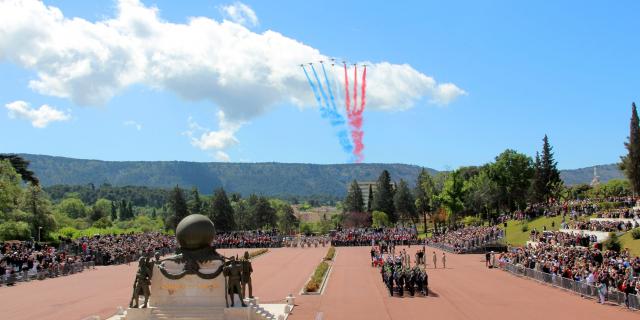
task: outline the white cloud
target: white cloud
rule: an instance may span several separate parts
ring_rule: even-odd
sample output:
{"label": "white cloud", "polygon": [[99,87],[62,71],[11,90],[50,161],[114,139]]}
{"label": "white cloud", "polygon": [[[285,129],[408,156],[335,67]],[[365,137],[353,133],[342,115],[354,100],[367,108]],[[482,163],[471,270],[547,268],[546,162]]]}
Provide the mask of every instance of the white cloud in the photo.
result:
{"label": "white cloud", "polygon": [[45,128],[50,122],[63,121],[69,120],[71,117],[70,115],[46,104],[41,106],[37,109],[31,108],[27,102],[23,101],[15,101],[4,105],[8,110],[8,114],[10,118],[18,118],[30,121],[33,127],[40,128]]}
{"label": "white cloud", "polygon": [[[238,144],[234,134],[242,124],[270,110],[277,104],[291,103],[300,107],[316,106],[305,77],[298,64],[306,62],[329,59],[318,50],[272,30],[261,33],[254,33],[239,23],[227,20],[221,22],[205,17],[191,17],[187,23],[172,23],[160,19],[158,8],[145,6],[137,0],[119,0],[115,17],[93,22],[78,18],[65,17],[60,9],[35,0],[0,0],[0,62],[8,61],[34,71],[37,76],[29,84],[30,88],[42,94],[67,98],[80,105],[102,105],[131,85],[142,84],[158,90],[166,90],[192,101],[209,100],[219,108],[227,121],[236,125],[236,129],[207,132],[198,138],[195,147],[212,149]],[[432,78],[405,64],[399,65],[386,62],[374,63],[368,62],[368,110],[403,110],[411,108],[422,101],[443,105],[465,93],[452,83],[439,84]],[[254,21],[248,14],[246,22]]]}
{"label": "white cloud", "polygon": [[253,10],[248,6],[243,3],[239,2],[234,3],[229,5],[221,6],[220,9],[226,18],[230,19],[232,21],[240,24],[246,26],[257,26],[259,22],[257,16]]}
{"label": "white cloud", "polygon": [[[239,143],[234,134],[239,130],[243,123],[239,122],[228,121],[223,111],[218,111],[218,130],[214,131],[201,126],[191,118],[189,118],[189,130],[185,133],[190,139],[192,145],[202,150],[219,150],[226,149]],[[218,152],[216,156],[219,160],[224,159],[226,154],[222,152]]]}
{"label": "white cloud", "polygon": [[124,124],[122,125],[134,127],[137,131],[141,131],[143,126],[135,121],[131,120],[128,120],[122,123]]}
{"label": "white cloud", "polygon": [[231,161],[230,160],[230,156],[226,153],[222,151],[217,151],[215,155],[215,158],[220,161],[227,162]]}

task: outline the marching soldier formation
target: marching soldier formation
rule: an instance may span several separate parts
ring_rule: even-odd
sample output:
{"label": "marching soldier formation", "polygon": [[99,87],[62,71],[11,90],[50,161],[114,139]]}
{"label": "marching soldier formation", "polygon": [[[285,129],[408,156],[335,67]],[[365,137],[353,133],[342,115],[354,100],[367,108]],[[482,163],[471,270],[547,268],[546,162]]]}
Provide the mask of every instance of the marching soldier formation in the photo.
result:
{"label": "marching soldier formation", "polygon": [[425,297],[428,296],[428,276],[425,270],[421,268],[417,265],[412,268],[399,257],[394,260],[392,258],[388,258],[382,265],[381,272],[383,281],[386,285],[389,291],[390,296],[396,295],[400,297],[404,297],[404,292],[407,291],[408,295],[413,296],[418,293]]}

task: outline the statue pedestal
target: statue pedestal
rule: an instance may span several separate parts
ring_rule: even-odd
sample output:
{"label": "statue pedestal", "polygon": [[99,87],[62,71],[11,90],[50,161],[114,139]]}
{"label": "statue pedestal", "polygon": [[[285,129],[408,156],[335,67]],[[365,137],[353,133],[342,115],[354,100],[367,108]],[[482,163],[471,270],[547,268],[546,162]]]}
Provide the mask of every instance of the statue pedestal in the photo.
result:
{"label": "statue pedestal", "polygon": [[[279,304],[261,305],[253,304],[247,307],[242,307],[239,296],[234,295],[234,307],[228,307],[225,295],[225,279],[222,274],[211,280],[202,279],[195,275],[187,275],[177,280],[168,279],[160,271],[157,265],[154,265],[150,291],[149,308],[129,308],[124,316],[115,316],[109,319],[118,320],[180,319],[252,320],[285,319],[289,315],[285,311],[286,304]],[[222,261],[214,261],[199,265],[202,273],[214,273],[222,265]],[[164,265],[167,271],[173,274],[177,274],[182,270],[182,266],[167,260]],[[140,304],[143,304],[143,297],[140,297]]]}

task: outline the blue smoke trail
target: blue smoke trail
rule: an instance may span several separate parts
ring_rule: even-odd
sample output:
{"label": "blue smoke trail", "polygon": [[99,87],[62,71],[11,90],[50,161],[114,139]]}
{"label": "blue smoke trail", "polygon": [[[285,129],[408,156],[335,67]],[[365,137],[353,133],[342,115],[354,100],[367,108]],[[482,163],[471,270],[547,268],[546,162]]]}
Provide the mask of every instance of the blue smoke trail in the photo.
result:
{"label": "blue smoke trail", "polygon": [[325,102],[326,107],[321,109],[323,111],[321,115],[325,118],[328,118],[331,125],[338,130],[337,134],[342,148],[344,152],[351,153],[353,150],[353,145],[348,134],[346,126],[346,122],[341,114],[337,110],[334,105],[333,109],[330,103],[325,92],[319,77],[313,65],[311,65],[311,69],[315,77],[317,86],[316,85],[312,86],[318,88]]}
{"label": "blue smoke trail", "polygon": [[325,79],[326,86],[327,88],[329,93],[332,110],[333,112],[337,112],[337,108],[335,103],[335,99],[332,90],[332,86],[327,75],[324,64],[322,64],[321,63],[323,72]]}
{"label": "blue smoke trail", "polygon": [[315,97],[319,107],[322,108],[323,106],[321,100],[321,98],[315,85],[312,81],[306,69],[305,69],[303,65],[302,68],[304,72],[309,84],[312,89],[313,93]]}

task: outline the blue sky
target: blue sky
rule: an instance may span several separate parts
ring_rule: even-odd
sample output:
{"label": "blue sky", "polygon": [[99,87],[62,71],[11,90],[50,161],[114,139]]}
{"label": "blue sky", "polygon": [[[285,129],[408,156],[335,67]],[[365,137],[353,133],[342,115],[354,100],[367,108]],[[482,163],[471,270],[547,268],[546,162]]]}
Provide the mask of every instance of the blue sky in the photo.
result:
{"label": "blue sky", "polygon": [[[441,83],[453,83],[467,94],[458,95],[448,103],[432,103],[433,93],[420,93],[409,105],[372,107],[364,112],[365,162],[406,163],[442,169],[488,162],[507,147],[532,155],[540,148],[543,135],[549,134],[560,168],[573,168],[616,162],[623,153],[632,101],[640,102],[639,22],[640,3],[633,1],[600,2],[594,1],[540,1],[526,4],[520,1],[418,1],[399,4],[383,1],[353,1],[346,3],[335,1],[243,1],[257,16],[258,24],[244,23],[251,32],[259,34],[272,30],[315,49],[327,56],[343,57],[353,61],[388,62],[395,65],[409,64],[412,69]],[[0,25],[0,141],[0,152],[22,152],[108,160],[167,160],[216,161],[216,151],[223,151],[232,161],[263,162],[345,163],[350,159],[341,149],[334,131],[315,107],[309,90],[301,102],[278,101],[249,116],[231,117],[230,123],[236,123],[224,148],[198,148],[188,136],[190,120],[209,132],[219,130],[222,123],[218,117],[220,105],[210,99],[185,99],[180,91],[169,89],[170,83],[155,87],[143,81],[124,86],[102,104],[84,105],[75,99],[36,89],[29,85],[45,67],[31,67],[7,57],[11,54]],[[174,1],[143,1],[145,7],[156,6],[163,21],[179,24],[188,23],[189,17],[202,16],[218,21],[231,18],[222,8],[235,2],[189,1],[187,5]],[[77,17],[93,22],[116,17],[118,4],[113,1],[44,1],[48,5],[59,8],[66,18]],[[69,116],[66,121],[52,121],[42,128],[2,107],[14,101],[26,101],[32,109],[46,104]],[[393,86],[372,67],[369,75],[381,84],[368,90]]]}

